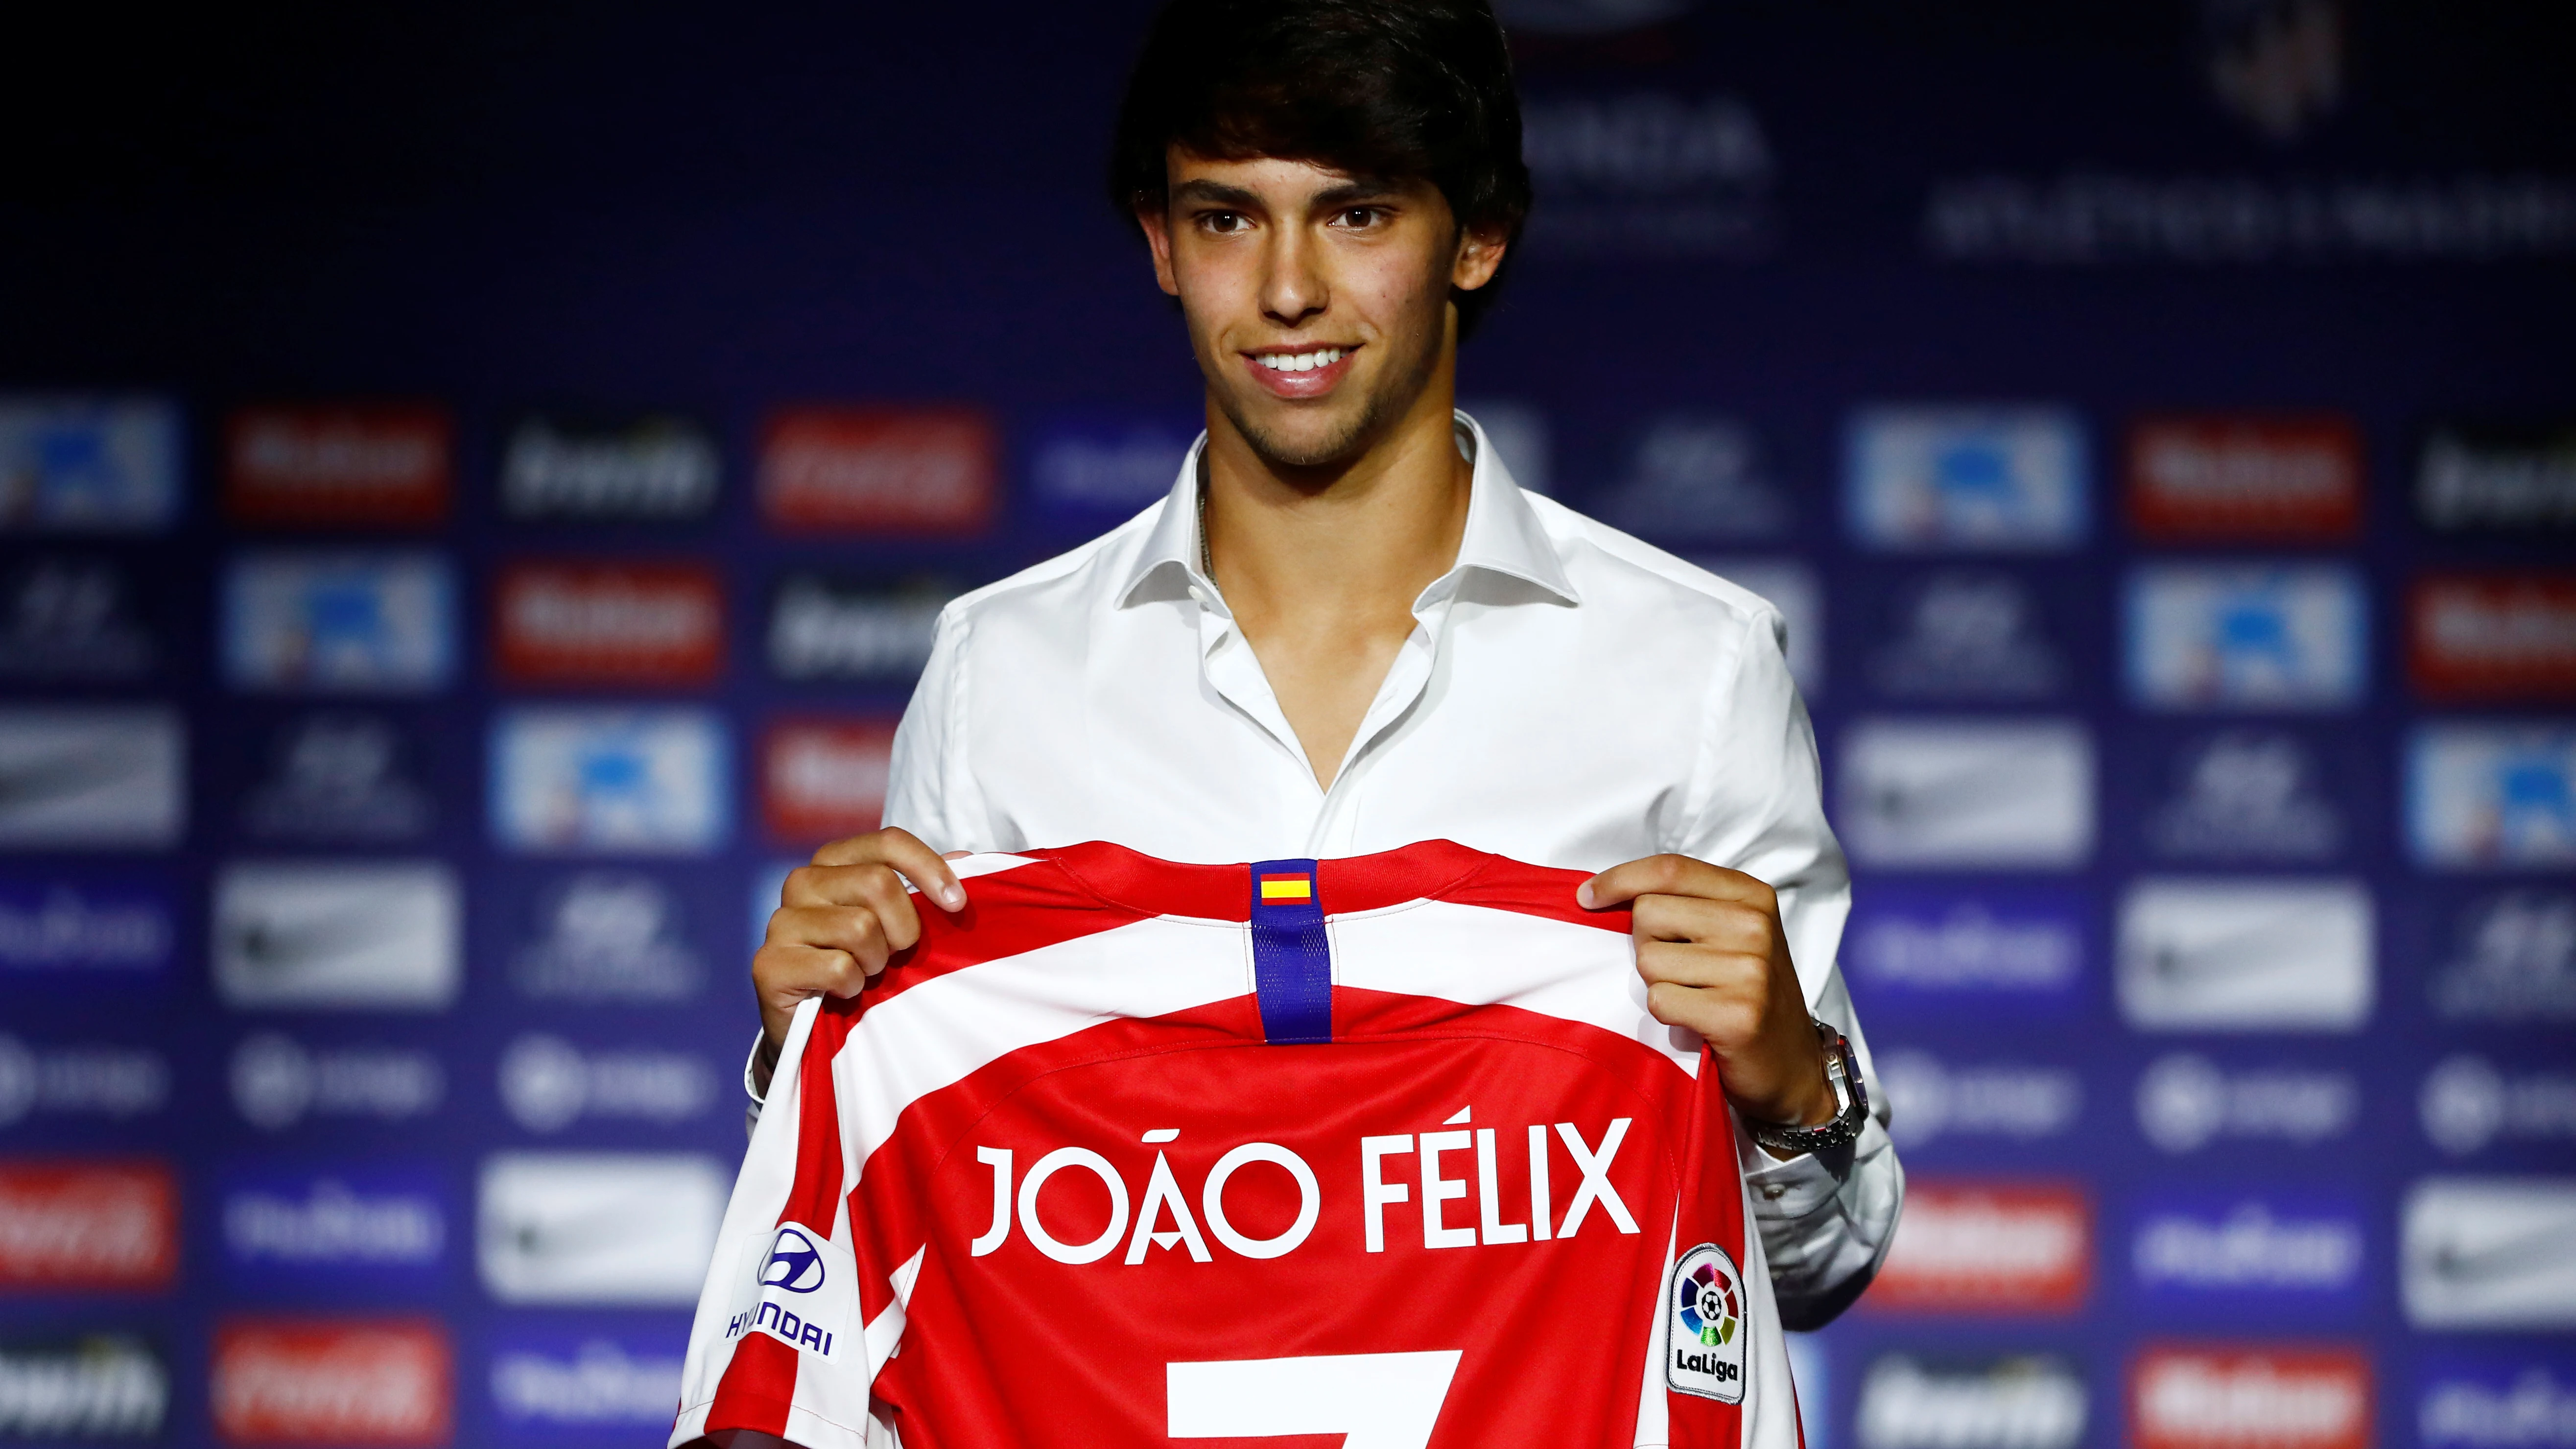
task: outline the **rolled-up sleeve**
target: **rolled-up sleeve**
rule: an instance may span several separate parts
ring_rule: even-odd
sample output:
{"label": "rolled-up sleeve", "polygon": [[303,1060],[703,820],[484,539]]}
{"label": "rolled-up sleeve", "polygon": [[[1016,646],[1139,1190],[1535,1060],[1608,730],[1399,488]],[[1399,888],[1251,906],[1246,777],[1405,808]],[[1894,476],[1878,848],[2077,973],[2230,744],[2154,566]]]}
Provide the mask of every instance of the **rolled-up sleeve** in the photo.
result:
{"label": "rolled-up sleeve", "polygon": [[1767,609],[1752,616],[1732,657],[1717,660],[1708,700],[1708,724],[1694,778],[1690,835],[1679,852],[1754,875],[1778,891],[1785,934],[1812,1014],[1850,1037],[1862,1066],[1873,1118],[1853,1148],[1781,1161],[1740,1133],[1738,1147],[1784,1327],[1821,1327],[1854,1301],[1872,1279],[1892,1239],[1903,1198],[1903,1173],[1886,1129],[1888,1107],[1837,963],[1838,946],[1851,901],[1846,862],[1823,813],[1819,759],[1811,723],[1787,670],[1781,618]]}

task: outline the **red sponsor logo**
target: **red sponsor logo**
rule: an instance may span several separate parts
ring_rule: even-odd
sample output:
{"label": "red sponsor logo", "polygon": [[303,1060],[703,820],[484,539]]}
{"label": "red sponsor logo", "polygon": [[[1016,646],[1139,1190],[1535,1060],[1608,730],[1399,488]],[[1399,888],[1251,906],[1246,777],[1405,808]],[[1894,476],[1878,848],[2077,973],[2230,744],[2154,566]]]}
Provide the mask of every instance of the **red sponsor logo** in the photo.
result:
{"label": "red sponsor logo", "polygon": [[2130,1442],[2135,1449],[2370,1449],[2373,1439],[2373,1394],[2370,1362],[2360,1349],[2336,1346],[2163,1345],[2147,1347],[2133,1362],[2129,1380]]}
{"label": "red sponsor logo", "polygon": [[2081,1189],[2069,1183],[1910,1181],[1896,1240],[1865,1301],[1880,1309],[1968,1313],[2071,1313],[2083,1306],[2091,1283],[2093,1223],[2089,1200]]}
{"label": "red sponsor logo", "polygon": [[452,1435],[452,1367],[450,1349],[441,1326],[428,1319],[261,1319],[233,1319],[217,1326],[210,1376],[214,1418],[221,1438],[235,1444],[406,1446],[446,1445]]}
{"label": "red sponsor logo", "polygon": [[891,720],[788,720],[772,726],[765,739],[762,766],[764,820],[772,835],[795,842],[828,839],[878,829],[883,815],[895,725]]}
{"label": "red sponsor logo", "polygon": [[772,524],[796,530],[950,534],[977,533],[989,522],[997,502],[998,449],[990,422],[969,409],[813,408],[787,409],[770,418],[763,440],[758,489],[764,515]]}
{"label": "red sponsor logo", "polygon": [[2127,461],[2127,497],[2131,526],[2142,536],[2175,539],[2347,539],[2357,536],[2363,523],[2363,455],[2359,431],[2349,419],[2333,416],[2272,418],[2223,416],[2144,418],[2130,432]]}
{"label": "red sponsor logo", "polygon": [[235,518],[251,523],[402,528],[436,525],[446,517],[451,499],[452,427],[443,410],[418,404],[247,408],[230,419],[225,446],[227,505]]}
{"label": "red sponsor logo", "polygon": [[722,585],[715,571],[699,564],[519,564],[504,571],[497,586],[494,616],[496,666],[506,680],[530,683],[625,685],[685,685],[713,683],[722,673],[725,652]]}
{"label": "red sponsor logo", "polygon": [[168,1165],[151,1161],[58,1161],[0,1163],[0,1289],[157,1289],[170,1285],[179,1259],[177,1187]]}
{"label": "red sponsor logo", "polygon": [[2421,578],[2413,590],[2409,622],[2409,665],[2415,687],[2426,696],[2447,699],[2510,699],[2576,696],[2576,575],[2522,575],[2446,575]]}

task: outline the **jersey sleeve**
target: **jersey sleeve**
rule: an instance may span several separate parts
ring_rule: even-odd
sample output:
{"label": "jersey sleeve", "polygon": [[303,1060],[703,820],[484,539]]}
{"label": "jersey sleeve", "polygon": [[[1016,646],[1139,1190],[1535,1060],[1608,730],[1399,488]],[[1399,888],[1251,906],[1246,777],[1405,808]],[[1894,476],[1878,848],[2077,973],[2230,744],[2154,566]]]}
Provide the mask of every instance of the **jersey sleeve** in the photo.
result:
{"label": "jersey sleeve", "polygon": [[887,1441],[868,1415],[872,1384],[904,1331],[903,1301],[919,1261],[887,1265],[882,1245],[854,1232],[846,1204],[853,1178],[834,1063],[856,1017],[856,1003],[813,999],[799,1008],[732,1195],[694,1319],[671,1447],[727,1430],[756,1430],[810,1449],[857,1449]]}
{"label": "jersey sleeve", "polygon": [[1752,1229],[1751,1200],[1738,1166],[1742,1131],[1726,1102],[1717,1060],[1703,1045],[1679,1169],[1678,1203],[1652,1329],[1634,1443],[1642,1449],[1800,1449],[1804,1439],[1761,1233]]}

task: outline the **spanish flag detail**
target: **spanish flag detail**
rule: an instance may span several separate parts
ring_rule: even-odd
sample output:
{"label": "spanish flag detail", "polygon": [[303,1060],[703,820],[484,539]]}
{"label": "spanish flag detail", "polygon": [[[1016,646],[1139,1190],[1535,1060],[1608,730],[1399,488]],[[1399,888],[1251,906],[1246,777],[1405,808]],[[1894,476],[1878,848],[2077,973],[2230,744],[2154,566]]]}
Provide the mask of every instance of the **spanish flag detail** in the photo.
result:
{"label": "spanish flag detail", "polygon": [[1260,900],[1266,904],[1300,903],[1311,901],[1314,897],[1312,874],[1264,874],[1259,877]]}

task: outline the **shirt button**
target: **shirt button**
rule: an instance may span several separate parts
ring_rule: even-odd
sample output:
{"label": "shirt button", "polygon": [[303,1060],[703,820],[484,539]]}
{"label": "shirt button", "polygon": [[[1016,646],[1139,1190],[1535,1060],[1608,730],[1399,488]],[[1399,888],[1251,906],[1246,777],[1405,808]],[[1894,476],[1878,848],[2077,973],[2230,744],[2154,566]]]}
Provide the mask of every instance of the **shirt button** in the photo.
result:
{"label": "shirt button", "polygon": [[1775,1201],[1784,1196],[1787,1190],[1784,1185],[1776,1184],[1762,1186],[1761,1192],[1766,1199]]}

